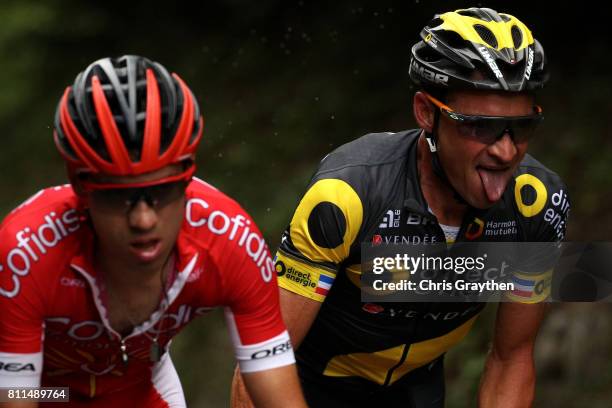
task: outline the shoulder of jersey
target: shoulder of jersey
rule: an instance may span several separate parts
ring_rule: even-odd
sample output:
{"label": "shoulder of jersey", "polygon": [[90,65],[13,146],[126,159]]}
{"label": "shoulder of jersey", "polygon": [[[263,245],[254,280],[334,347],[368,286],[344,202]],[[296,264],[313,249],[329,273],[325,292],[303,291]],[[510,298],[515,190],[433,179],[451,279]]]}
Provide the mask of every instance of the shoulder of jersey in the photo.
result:
{"label": "shoulder of jersey", "polygon": [[395,162],[404,158],[411,144],[419,135],[420,130],[410,130],[394,133],[390,132],[372,133],[363,136],[339,147],[335,150],[324,157],[316,174],[323,174],[328,172],[339,171],[352,167],[359,167],[363,168],[383,165]]}
{"label": "shoulder of jersey", "polygon": [[[407,152],[418,137],[419,130],[412,130],[393,133],[388,132],[368,134],[341,146],[323,158],[310,184],[309,188],[313,187],[319,180],[339,180],[335,182],[327,182],[328,191],[339,188],[334,184],[348,184],[362,200],[377,201],[377,198],[385,199],[387,188],[394,180],[405,176],[400,170],[405,168]],[[333,193],[341,200],[348,199],[346,195]],[[325,195],[320,198],[325,201]]]}
{"label": "shoulder of jersey", "polygon": [[290,236],[292,244],[303,255],[313,261],[340,263],[348,254],[364,223],[369,226],[370,219],[374,219],[391,195],[396,180],[403,179],[407,152],[418,136],[418,131],[406,131],[397,133],[375,133],[369,134],[341,146],[323,159],[299,204],[290,223]]}
{"label": "shoulder of jersey", "polygon": [[[569,193],[565,184],[559,175],[545,166],[530,155],[527,154],[515,172],[514,177],[514,183],[508,186],[514,190],[512,195],[517,203],[519,210],[525,217],[526,213],[528,218],[532,217],[549,205],[567,207],[564,212],[569,208]],[[526,196],[530,197],[527,202],[519,197]]]}
{"label": "shoulder of jersey", "polygon": [[251,230],[255,228],[249,214],[233,199],[210,184],[195,177],[187,189],[185,217],[189,230],[189,235],[201,243],[215,236],[220,238],[225,237],[232,241],[245,229]]}
{"label": "shoulder of jersey", "polygon": [[[328,191],[340,190],[340,185],[345,189],[345,183],[360,197],[361,201],[380,204],[389,198],[390,190],[394,188],[396,182],[407,177],[406,170],[412,166],[407,166],[408,152],[418,138],[420,130],[410,130],[394,133],[387,132],[368,134],[339,147],[323,159],[311,182],[310,189],[321,180],[338,180],[326,182]],[[348,200],[352,196],[346,194],[332,193],[332,195],[342,201]],[[326,201],[327,199],[324,194],[320,199]]]}
{"label": "shoulder of jersey", "polygon": [[79,222],[78,213],[79,201],[71,186],[67,184],[65,185],[50,187],[39,191],[10,212],[2,222],[0,226],[3,236],[8,233],[12,232],[16,232],[25,228],[34,229],[43,224],[52,220],[57,229],[63,237],[65,235],[63,231],[69,227],[73,228],[75,224]]}
{"label": "shoulder of jersey", "polygon": [[194,178],[187,190],[186,198],[188,202],[195,199],[205,201],[208,206],[199,206],[198,208],[202,210],[209,210],[206,212],[210,212],[216,210],[228,211],[228,213],[236,213],[241,212],[246,215],[246,212],[237,201],[212,185],[198,178]]}
{"label": "shoulder of jersey", "polygon": [[530,174],[538,178],[548,187],[554,188],[556,187],[563,188],[564,184],[560,176],[555,172],[546,167],[532,156],[528,154],[526,154],[523,160],[520,164],[516,172],[516,176],[519,176],[523,174]]}
{"label": "shoulder of jersey", "polygon": [[529,238],[535,241],[543,240],[561,240],[565,237],[566,224],[571,205],[569,192],[559,175],[547,168],[531,156],[527,154],[515,173],[514,182],[508,187],[513,189],[508,196],[514,201],[515,207],[527,223],[532,226]]}
{"label": "shoulder of jersey", "polygon": [[246,211],[234,200],[202,180],[194,179],[187,191],[187,199],[185,213],[185,222],[182,232],[182,238],[187,240],[192,248],[200,251],[204,251],[212,262],[216,264],[219,272],[226,274],[232,270],[236,273],[244,267],[236,269],[232,266],[245,256],[251,259],[256,267],[260,269],[264,282],[268,282],[273,278],[274,264],[269,254],[265,240],[254,222]]}
{"label": "shoulder of jersey", "polygon": [[31,197],[11,212],[0,226],[0,272],[6,272],[0,274],[0,294],[10,298],[18,295],[26,281],[31,282],[26,276],[30,275],[50,279],[63,270],[60,259],[70,259],[70,254],[77,249],[79,240],[77,232],[82,226],[78,208],[79,204],[78,199],[70,186],[59,186],[42,190]]}

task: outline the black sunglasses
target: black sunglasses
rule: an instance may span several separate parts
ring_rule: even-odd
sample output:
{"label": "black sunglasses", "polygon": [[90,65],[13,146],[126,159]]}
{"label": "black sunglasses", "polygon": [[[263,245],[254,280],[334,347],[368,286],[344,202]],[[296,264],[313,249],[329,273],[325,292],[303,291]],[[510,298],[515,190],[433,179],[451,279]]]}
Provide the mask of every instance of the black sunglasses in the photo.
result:
{"label": "black sunglasses", "polygon": [[466,115],[454,111],[449,107],[427,93],[424,93],[429,100],[443,113],[457,124],[457,128],[461,136],[472,139],[484,144],[492,144],[503,137],[506,133],[510,135],[514,143],[523,143],[530,140],[539,124],[544,119],[542,107],[535,105],[533,115],[519,116],[496,116]]}
{"label": "black sunglasses", "polygon": [[91,200],[95,203],[96,208],[104,212],[111,212],[115,213],[122,212],[128,212],[143,199],[151,208],[158,209],[162,208],[173,202],[184,195],[188,182],[184,181],[173,182],[160,184],[145,187],[131,188],[120,188],[93,190],[90,193]]}

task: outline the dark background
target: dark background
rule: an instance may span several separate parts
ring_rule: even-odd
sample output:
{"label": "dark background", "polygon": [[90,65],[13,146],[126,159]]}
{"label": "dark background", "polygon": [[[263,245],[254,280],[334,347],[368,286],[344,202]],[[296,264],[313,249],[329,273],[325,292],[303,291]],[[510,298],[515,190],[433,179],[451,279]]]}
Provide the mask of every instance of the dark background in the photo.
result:
{"label": "dark background", "polygon": [[[583,2],[561,3],[535,2],[491,2],[359,1],[349,2],[275,1],[177,2],[123,1],[87,2],[71,0],[0,2],[0,72],[3,80],[0,95],[0,165],[0,216],[43,187],[66,182],[62,162],[53,145],[51,129],[55,105],[63,90],[88,63],[101,57],[133,53],[144,55],[179,73],[197,95],[205,117],[204,137],[199,152],[198,175],[237,199],[254,216],[273,249],[310,177],[322,156],[341,144],[371,131],[394,131],[415,127],[411,111],[412,88],[408,75],[410,52],[421,28],[435,13],[471,6],[486,6],[518,16],[544,45],[553,77],[539,98],[547,119],[530,147],[531,154],[564,177],[573,199],[568,240],[610,240],[612,227],[612,133],[607,123],[612,115],[610,96],[612,62],[608,50],[612,36],[603,10]],[[606,305],[555,304],[540,334],[536,354],[539,378],[536,406],[589,407],[609,406],[612,400],[612,310]],[[174,341],[173,354],[190,406],[227,406],[233,354],[219,313],[200,319]],[[448,354],[448,407],[472,406],[493,327],[495,307],[491,305],[463,344]]]}

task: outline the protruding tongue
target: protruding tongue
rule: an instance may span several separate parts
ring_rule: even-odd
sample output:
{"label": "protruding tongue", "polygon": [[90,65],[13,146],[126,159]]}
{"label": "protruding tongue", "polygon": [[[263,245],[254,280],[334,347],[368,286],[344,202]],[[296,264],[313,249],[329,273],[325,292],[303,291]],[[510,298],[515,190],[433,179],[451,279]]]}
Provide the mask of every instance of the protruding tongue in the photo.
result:
{"label": "protruding tongue", "polygon": [[479,168],[478,172],[481,178],[484,190],[487,197],[490,202],[494,202],[498,201],[501,197],[506,187],[508,179],[507,177],[507,173],[503,171],[495,171]]}

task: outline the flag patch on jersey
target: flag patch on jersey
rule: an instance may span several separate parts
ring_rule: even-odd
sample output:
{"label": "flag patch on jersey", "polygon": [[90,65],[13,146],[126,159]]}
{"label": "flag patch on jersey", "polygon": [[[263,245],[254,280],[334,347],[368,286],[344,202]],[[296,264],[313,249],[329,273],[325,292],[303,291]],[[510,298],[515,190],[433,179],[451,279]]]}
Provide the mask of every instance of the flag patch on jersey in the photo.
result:
{"label": "flag patch on jersey", "polygon": [[527,274],[518,272],[514,272],[510,281],[514,286],[513,290],[506,292],[506,296],[511,301],[522,303],[538,303],[544,301],[550,296],[550,292],[552,279],[552,269],[538,274]]}
{"label": "flag patch on jersey", "polygon": [[530,298],[532,295],[534,290],[535,282],[530,280],[522,279],[514,275],[511,280],[514,285],[514,289],[511,293],[517,297],[526,298]]}
{"label": "flag patch on jersey", "polygon": [[316,293],[321,295],[326,296],[329,291],[334,280],[334,278],[328,276],[323,274],[321,274],[317,283],[317,286],[315,292]]}

